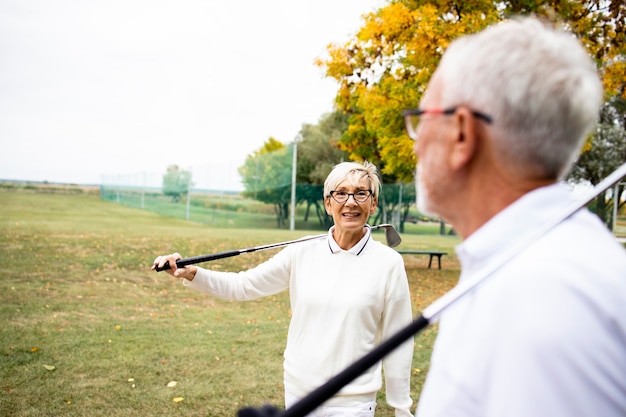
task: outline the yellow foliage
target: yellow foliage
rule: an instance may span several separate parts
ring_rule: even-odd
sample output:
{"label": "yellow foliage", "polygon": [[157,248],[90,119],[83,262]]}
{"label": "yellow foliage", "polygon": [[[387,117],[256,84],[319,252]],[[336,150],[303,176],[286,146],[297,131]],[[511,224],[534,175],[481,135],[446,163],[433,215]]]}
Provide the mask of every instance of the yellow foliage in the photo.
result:
{"label": "yellow foliage", "polygon": [[603,82],[605,90],[607,96],[611,96],[620,95],[624,98],[626,98],[626,57],[622,56],[620,60],[616,60],[603,68]]}
{"label": "yellow foliage", "polygon": [[378,165],[385,175],[404,181],[412,179],[415,162],[411,143],[405,134],[401,114],[403,109],[416,107],[442,55],[452,40],[464,35],[476,32],[513,14],[534,14],[567,28],[577,34],[602,68],[605,87],[609,94],[624,93],[626,65],[624,58],[623,25],[618,17],[621,12],[610,0],[608,7],[613,20],[598,11],[595,0],[564,0],[547,5],[515,2],[504,6],[488,0],[434,0],[426,2],[417,0],[390,3],[375,12],[365,15],[363,24],[357,35],[343,45],[328,45],[328,59],[317,59],[316,64],[325,70],[326,76],[334,78],[339,84],[336,100],[337,109],[351,115],[348,128],[338,145],[343,150],[347,151],[354,160],[368,160]]}

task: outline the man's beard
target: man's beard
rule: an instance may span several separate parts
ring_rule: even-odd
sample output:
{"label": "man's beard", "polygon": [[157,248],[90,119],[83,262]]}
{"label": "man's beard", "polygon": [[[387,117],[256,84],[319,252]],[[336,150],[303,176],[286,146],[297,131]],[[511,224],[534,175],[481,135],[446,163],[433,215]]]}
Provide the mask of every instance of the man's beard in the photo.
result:
{"label": "man's beard", "polygon": [[422,179],[420,173],[420,168],[418,163],[416,169],[415,179],[416,195],[416,205],[419,212],[427,216],[438,216],[432,210],[429,197]]}

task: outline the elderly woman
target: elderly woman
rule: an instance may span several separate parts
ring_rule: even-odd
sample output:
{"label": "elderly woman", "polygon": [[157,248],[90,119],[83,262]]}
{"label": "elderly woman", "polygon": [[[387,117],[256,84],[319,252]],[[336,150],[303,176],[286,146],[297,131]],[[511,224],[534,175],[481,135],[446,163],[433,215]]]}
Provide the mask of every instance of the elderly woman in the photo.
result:
{"label": "elderly woman", "polygon": [[[185,286],[216,297],[232,300],[249,300],[277,293],[289,288],[292,313],[284,356],[285,404],[287,408],[370,351],[378,344],[411,322],[412,316],[409,288],[402,258],[396,251],[373,239],[367,220],[376,210],[381,186],[376,167],[369,163],[343,162],[334,167],[324,183],[324,202],[327,213],[335,220],[326,239],[317,239],[288,246],[267,261],[256,267],[240,273],[212,271],[191,265],[176,269],[176,260],[182,257],[177,253],[155,258],[153,269],[161,267],[168,261],[173,268],[167,272],[182,279]],[[410,340],[345,387],[310,416],[374,416],[377,392],[382,386],[382,368],[385,376],[387,403],[394,408],[396,417],[411,417],[410,374],[414,343]]]}

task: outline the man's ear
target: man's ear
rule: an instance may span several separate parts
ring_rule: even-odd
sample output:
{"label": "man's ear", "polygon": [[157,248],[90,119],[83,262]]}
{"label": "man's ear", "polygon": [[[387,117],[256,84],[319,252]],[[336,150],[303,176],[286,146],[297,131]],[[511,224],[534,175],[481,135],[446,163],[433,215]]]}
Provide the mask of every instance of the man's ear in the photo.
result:
{"label": "man's ear", "polygon": [[452,139],[451,147],[449,155],[450,166],[454,169],[461,169],[469,163],[475,155],[478,150],[480,137],[477,129],[482,128],[477,124],[481,123],[472,115],[470,110],[464,107],[460,107],[454,114],[456,130]]}

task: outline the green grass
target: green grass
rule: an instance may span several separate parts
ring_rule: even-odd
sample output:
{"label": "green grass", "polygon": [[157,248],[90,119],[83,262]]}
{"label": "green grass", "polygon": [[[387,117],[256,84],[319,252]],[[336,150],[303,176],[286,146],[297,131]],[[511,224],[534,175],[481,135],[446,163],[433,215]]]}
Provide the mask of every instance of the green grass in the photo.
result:
{"label": "green grass", "polygon": [[[0,251],[2,255],[0,289],[0,375],[0,408],[2,416],[128,416],[147,415],[170,416],[235,416],[239,408],[250,405],[283,404],[282,356],[290,313],[287,292],[252,302],[229,302],[210,298],[187,289],[168,275],[149,271],[155,255],[178,250],[184,257],[294,239],[308,232],[265,229],[216,228],[105,202],[92,193],[42,193],[5,189],[0,192]],[[443,260],[443,270],[426,269],[427,257],[409,256],[405,258],[416,314],[454,284],[460,270],[452,249],[459,239],[452,237],[405,234],[401,247],[442,249],[450,252]],[[436,330],[433,326],[417,336],[413,367],[412,396],[416,400],[424,378]],[[217,270],[249,269],[277,251],[272,249],[220,260],[209,265]],[[393,411],[386,407],[381,394],[377,416],[393,416]],[[377,232],[377,238],[383,240],[383,232]]]}

